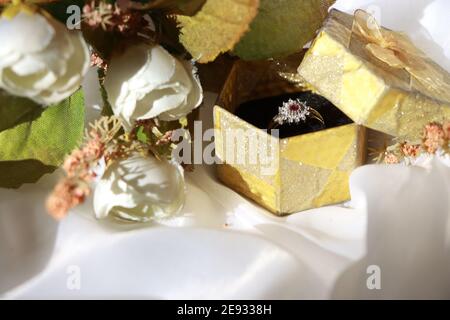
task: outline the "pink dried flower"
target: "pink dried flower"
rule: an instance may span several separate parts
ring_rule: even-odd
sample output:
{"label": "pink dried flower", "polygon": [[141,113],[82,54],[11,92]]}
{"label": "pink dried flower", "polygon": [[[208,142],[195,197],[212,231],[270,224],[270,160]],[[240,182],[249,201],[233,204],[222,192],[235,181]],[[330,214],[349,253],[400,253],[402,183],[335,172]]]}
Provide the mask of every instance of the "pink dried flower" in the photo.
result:
{"label": "pink dried flower", "polygon": [[104,154],[105,149],[105,145],[101,137],[98,133],[93,130],[92,130],[90,134],[90,138],[84,147],[83,146],[82,152],[88,160],[89,161],[94,161],[100,159]]}
{"label": "pink dried flower", "polygon": [[406,142],[401,145],[401,149],[404,155],[408,157],[417,157],[420,152],[421,146],[419,145],[414,145]]}
{"label": "pink dried flower", "polygon": [[90,137],[83,148],[74,150],[66,159],[63,165],[63,169],[64,169],[68,177],[78,177],[84,180],[90,181],[89,180],[94,177],[90,169],[91,169],[91,165],[97,162],[100,158],[104,156],[105,146],[100,137],[98,133],[91,131]]}
{"label": "pink dried flower", "polygon": [[111,29],[114,25],[112,21],[113,18],[114,8],[111,4],[101,1],[97,6],[94,0],[87,4],[83,8],[83,16],[84,20],[89,26],[93,27],[97,27],[101,26],[105,30]]}
{"label": "pink dried flower", "polygon": [[68,176],[72,177],[76,175],[77,171],[81,164],[83,160],[83,155],[81,150],[75,150],[72,154],[67,157],[63,165],[63,168]]}
{"label": "pink dried flower", "polygon": [[169,144],[172,142],[173,131],[168,131],[161,137],[160,137],[156,143],[157,146]]}
{"label": "pink dried flower", "polygon": [[385,163],[388,164],[397,164],[399,163],[399,159],[395,154],[388,152],[385,155]]}
{"label": "pink dried flower", "polygon": [[58,220],[64,218],[69,210],[83,202],[90,193],[90,189],[81,183],[71,179],[66,179],[57,184],[51,196],[47,199],[46,206],[48,211],[51,216]]}
{"label": "pink dried flower", "polygon": [[106,31],[116,31],[125,35],[125,36],[132,35],[137,35],[142,30],[149,29],[149,24],[146,20],[141,12],[131,10],[134,6],[132,1],[127,0],[123,0],[115,3],[114,5],[109,3],[102,2],[96,3],[96,1],[92,1],[84,6],[83,13],[84,20],[90,27],[95,28],[100,27]]}
{"label": "pink dried flower", "polygon": [[91,125],[91,130],[86,136],[86,142],[82,148],[74,150],[65,160],[63,167],[66,173],[66,177],[56,186],[47,201],[47,208],[49,213],[57,219],[61,219],[67,214],[69,210],[83,202],[90,193],[90,183],[96,175],[93,170],[98,164],[101,158],[108,156],[107,145],[111,143],[110,149],[119,148],[116,144],[114,138],[122,126],[120,120],[115,117],[103,117]]}
{"label": "pink dried flower", "polygon": [[91,66],[96,67],[97,67],[106,71],[107,69],[107,64],[96,52],[92,52],[94,53],[91,53]]}
{"label": "pink dried flower", "polygon": [[450,121],[445,121],[443,125],[444,135],[445,133],[445,138],[446,140],[450,140]]}
{"label": "pink dried flower", "polygon": [[446,134],[444,130],[442,125],[438,123],[430,123],[425,127],[423,137],[424,135],[423,141],[423,145],[424,145],[427,152],[431,153],[435,153],[439,148],[444,146],[446,142]]}

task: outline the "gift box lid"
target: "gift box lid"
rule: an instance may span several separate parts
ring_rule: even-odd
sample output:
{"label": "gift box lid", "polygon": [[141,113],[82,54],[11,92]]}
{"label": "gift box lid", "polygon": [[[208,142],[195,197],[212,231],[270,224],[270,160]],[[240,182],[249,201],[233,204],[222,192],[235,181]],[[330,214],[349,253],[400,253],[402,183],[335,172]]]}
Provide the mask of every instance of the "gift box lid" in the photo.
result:
{"label": "gift box lid", "polygon": [[406,35],[378,26],[374,18],[362,10],[357,10],[353,16],[333,9],[307,53],[298,69],[299,75],[319,93],[332,102],[354,121],[359,124],[392,135],[412,139],[417,138],[425,124],[450,118],[450,75],[415,46]]}

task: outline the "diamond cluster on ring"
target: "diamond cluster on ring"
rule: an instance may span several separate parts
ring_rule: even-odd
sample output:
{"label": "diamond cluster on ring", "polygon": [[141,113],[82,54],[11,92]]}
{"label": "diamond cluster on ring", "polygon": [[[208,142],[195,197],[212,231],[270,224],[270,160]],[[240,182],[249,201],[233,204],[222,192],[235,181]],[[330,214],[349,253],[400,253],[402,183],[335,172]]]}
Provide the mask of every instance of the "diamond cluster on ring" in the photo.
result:
{"label": "diamond cluster on ring", "polygon": [[290,98],[288,101],[283,103],[283,105],[279,108],[279,112],[278,116],[277,121],[280,124],[286,123],[291,124],[296,123],[305,122],[308,115],[310,115],[310,107],[307,106],[305,102],[304,102],[299,99],[294,100]]}

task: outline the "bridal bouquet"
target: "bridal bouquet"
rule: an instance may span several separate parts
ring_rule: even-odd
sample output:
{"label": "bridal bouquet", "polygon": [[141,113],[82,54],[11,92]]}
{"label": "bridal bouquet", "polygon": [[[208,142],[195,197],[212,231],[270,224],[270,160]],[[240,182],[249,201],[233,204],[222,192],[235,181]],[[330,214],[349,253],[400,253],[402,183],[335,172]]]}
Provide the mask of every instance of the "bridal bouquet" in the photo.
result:
{"label": "bridal bouquet", "polygon": [[[47,200],[48,212],[57,219],[63,218],[73,208],[93,194],[95,215],[99,218],[112,217],[134,221],[145,221],[167,217],[179,212],[184,202],[184,164],[174,160],[173,151],[181,141],[174,141],[174,131],[183,130],[183,139],[189,139],[187,116],[203,102],[203,91],[195,63],[212,63],[220,54],[228,52],[243,59],[264,59],[286,55],[299,51],[319,27],[329,7],[335,1],[313,0],[304,1],[286,0],[274,2],[269,0],[153,0],[142,1],[118,0],[67,1],[62,0],[0,0],[0,187],[17,188],[23,184],[36,182],[41,176],[61,166],[65,174]],[[102,117],[84,128],[85,107],[82,82],[91,67],[97,69],[103,102]]]}

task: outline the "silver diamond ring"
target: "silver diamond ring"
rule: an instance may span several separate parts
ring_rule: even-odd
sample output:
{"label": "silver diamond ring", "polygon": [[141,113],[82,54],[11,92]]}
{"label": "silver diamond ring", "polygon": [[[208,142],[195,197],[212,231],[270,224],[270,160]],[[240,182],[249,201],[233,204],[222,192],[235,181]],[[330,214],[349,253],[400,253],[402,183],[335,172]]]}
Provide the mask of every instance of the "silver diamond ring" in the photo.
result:
{"label": "silver diamond ring", "polygon": [[325,126],[325,122],[322,116],[318,111],[311,107],[310,107],[304,102],[299,99],[294,100],[290,99],[283,104],[279,109],[278,114],[272,119],[269,125],[268,129],[274,129],[282,125],[287,124],[298,124],[306,122],[308,118],[315,119]]}

